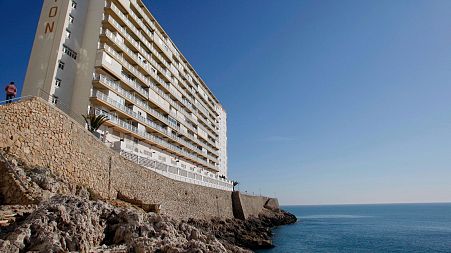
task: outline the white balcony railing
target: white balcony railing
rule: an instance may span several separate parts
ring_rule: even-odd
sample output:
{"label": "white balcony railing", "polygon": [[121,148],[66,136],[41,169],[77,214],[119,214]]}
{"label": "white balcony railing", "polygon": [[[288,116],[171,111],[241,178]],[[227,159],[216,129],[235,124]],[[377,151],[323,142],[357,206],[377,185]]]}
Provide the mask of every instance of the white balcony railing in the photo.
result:
{"label": "white balcony railing", "polygon": [[[128,123],[109,113],[96,108],[96,115],[105,115],[109,120],[109,122],[119,126],[137,135],[162,147],[170,150],[180,155],[199,163],[207,167],[212,169],[217,170],[217,168],[196,156],[175,145],[172,144],[156,136],[152,135],[145,131],[141,130],[134,126]],[[97,98],[102,98],[107,101],[107,97],[102,93],[97,91],[95,94]]]}
{"label": "white balcony railing", "polygon": [[[185,117],[192,121],[196,121],[189,113],[184,110],[165,93],[159,88],[150,80],[139,71],[135,67],[128,63],[128,61],[124,59],[124,57],[114,50],[114,49],[107,45],[103,45],[104,50],[110,54],[114,58],[124,67],[138,78],[146,85],[162,97],[168,102],[175,108],[179,111],[182,112]],[[192,130],[193,132],[197,132],[197,130],[191,127],[188,123],[186,126]],[[207,139],[207,143],[208,141],[214,148],[216,145],[215,143]],[[135,87],[141,86],[135,83]],[[135,82],[132,80],[128,79],[129,82]]]}
{"label": "white balcony railing", "polygon": [[[157,124],[151,120],[141,115],[136,112],[104,94],[101,92],[97,91],[93,93],[93,96],[122,111],[124,113],[135,118],[145,125],[145,126],[150,127],[164,135],[174,140],[195,152],[207,158],[216,163],[218,163],[217,158],[207,153],[203,152],[203,150],[197,146],[194,145],[181,138],[169,131],[164,127]],[[149,107],[148,108],[149,111],[152,111],[152,115],[158,118],[162,121],[167,121],[167,124],[174,125],[166,118],[160,114],[156,111]],[[122,90],[121,94],[130,99],[135,99],[134,96]],[[110,87],[114,89],[113,85]],[[119,91],[118,87],[115,88]]]}
{"label": "white balcony railing", "polygon": [[[95,97],[115,108],[118,109],[127,115],[132,117],[136,119],[142,123],[145,123],[142,125],[149,127],[166,136],[172,139],[188,148],[202,156],[204,156],[213,161],[217,161],[217,159],[208,154],[204,153],[201,149],[186,141],[169,131],[165,128],[157,124],[151,120],[146,118],[134,111],[113,99],[99,91],[93,91],[93,97]],[[198,162],[204,162],[203,160],[198,158]]]}
{"label": "white balcony railing", "polygon": [[233,181],[221,178],[208,172],[204,171],[200,173],[169,165],[162,163],[151,158],[140,155],[135,154],[135,152],[121,149],[120,154],[125,158],[153,171],[170,178],[176,180],[203,186],[229,191],[233,191]]}
{"label": "white balcony railing", "polygon": [[[192,135],[187,132],[181,131],[180,127],[165,116],[159,112],[149,106],[144,102],[136,97],[136,96],[125,90],[115,81],[103,75],[99,74],[94,74],[93,80],[99,81],[103,84],[108,87],[137,105],[151,115],[167,125],[168,125],[175,129],[182,134],[197,144],[205,148],[212,153],[218,155],[216,150],[213,149],[204,143],[203,143]],[[216,162],[217,162],[217,158],[212,157],[210,156],[209,158]]]}
{"label": "white balcony railing", "polygon": [[[142,34],[119,9],[112,3],[108,6],[119,16],[124,23],[128,25],[130,29],[140,40],[143,44],[147,46],[158,59],[164,64],[167,69],[169,69],[178,80],[179,82],[183,83],[185,87],[188,87],[184,82],[180,75],[173,70],[169,65],[169,64],[152,45],[148,41]],[[211,117],[205,108],[207,107],[203,104],[199,104],[198,108],[207,118]],[[150,34],[147,30],[143,28],[148,35],[152,40],[156,35]],[[182,94],[186,96],[187,100],[191,98],[180,88],[179,90]],[[143,21],[136,18],[135,22],[139,23]],[[120,30],[126,33],[124,29],[119,24]],[[109,16],[109,20],[111,19],[117,23],[117,22]],[[133,14],[131,17],[137,17]],[[212,108],[212,116],[214,111]],[[154,43],[159,46],[159,43]],[[193,101],[190,101],[192,106]],[[148,60],[152,59],[150,57]],[[164,73],[163,71],[160,72]],[[196,108],[191,108],[194,109]]]}

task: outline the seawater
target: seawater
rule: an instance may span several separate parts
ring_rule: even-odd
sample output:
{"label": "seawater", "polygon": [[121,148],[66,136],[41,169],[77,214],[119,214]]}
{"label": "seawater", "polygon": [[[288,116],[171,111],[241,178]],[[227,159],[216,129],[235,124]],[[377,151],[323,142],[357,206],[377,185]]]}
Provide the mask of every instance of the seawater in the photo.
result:
{"label": "seawater", "polygon": [[367,205],[340,205],[318,206],[286,206],[282,208],[296,215],[299,221],[295,224],[275,228],[273,240],[276,247],[269,250],[256,251],[262,253],[316,252],[447,252],[451,252],[451,203],[449,204],[401,204]]}

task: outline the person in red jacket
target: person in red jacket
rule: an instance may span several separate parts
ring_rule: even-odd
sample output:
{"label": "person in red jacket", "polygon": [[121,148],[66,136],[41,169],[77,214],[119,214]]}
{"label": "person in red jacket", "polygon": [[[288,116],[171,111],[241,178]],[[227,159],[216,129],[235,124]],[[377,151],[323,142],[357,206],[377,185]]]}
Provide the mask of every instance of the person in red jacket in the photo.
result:
{"label": "person in red jacket", "polygon": [[6,103],[11,103],[12,101],[16,96],[17,90],[14,82],[10,82],[5,88],[6,96]]}

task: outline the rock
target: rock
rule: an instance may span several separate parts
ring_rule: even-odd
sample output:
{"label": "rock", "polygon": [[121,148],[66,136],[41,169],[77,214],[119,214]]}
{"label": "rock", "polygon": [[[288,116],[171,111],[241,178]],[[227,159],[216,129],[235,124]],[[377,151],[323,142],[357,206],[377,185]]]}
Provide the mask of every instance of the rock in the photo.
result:
{"label": "rock", "polygon": [[105,202],[90,200],[76,196],[65,196],[57,195],[43,202],[27,218],[18,224],[8,233],[0,234],[0,252],[25,252],[29,251],[44,252],[65,252],[69,251],[90,252],[251,252],[245,248],[255,249],[272,247],[270,227],[294,221],[291,216],[282,211],[275,212],[269,211],[257,217],[245,221],[233,219],[224,220],[218,219],[213,219],[209,221],[191,219],[187,221],[180,221],[166,216],[153,213],[146,213],[142,210],[131,207],[115,207]]}
{"label": "rock", "polygon": [[[10,176],[17,175],[25,185],[26,190],[22,202],[40,203],[36,206],[9,206],[17,215],[14,223],[0,230],[0,252],[107,252],[111,253],[128,252],[224,252],[245,253],[252,252],[248,249],[260,249],[273,247],[271,239],[271,227],[297,222],[296,217],[279,209],[277,203],[266,203],[266,209],[257,217],[252,217],[246,220],[216,218],[209,220],[191,219],[183,221],[128,205],[118,207],[116,202],[109,203],[102,200],[88,189],[69,183],[53,174],[46,168],[22,168],[19,162],[15,162],[14,171]],[[16,188],[6,187],[6,200],[12,200]],[[17,184],[17,178],[12,177],[4,180]],[[0,206],[0,211],[4,211],[7,206]]]}
{"label": "rock", "polygon": [[19,253],[20,251],[19,247],[16,246],[11,244],[11,242],[7,240],[0,240],[0,248],[1,252]]}
{"label": "rock", "polygon": [[204,233],[213,235],[221,241],[225,245],[236,245],[244,248],[255,249],[265,249],[274,247],[271,239],[272,233],[270,229],[276,226],[291,224],[296,222],[297,218],[293,215],[278,209],[274,211],[267,209],[262,212],[258,217],[252,217],[246,220],[230,219],[223,220],[219,219],[213,219],[209,221],[190,219],[188,223],[198,228]]}
{"label": "rock", "polygon": [[198,240],[199,238],[199,232],[197,230],[193,230],[191,231],[190,240]]}
{"label": "rock", "polygon": [[278,200],[274,198],[271,198],[265,203],[264,208],[275,211],[275,210],[279,209],[279,205]]}

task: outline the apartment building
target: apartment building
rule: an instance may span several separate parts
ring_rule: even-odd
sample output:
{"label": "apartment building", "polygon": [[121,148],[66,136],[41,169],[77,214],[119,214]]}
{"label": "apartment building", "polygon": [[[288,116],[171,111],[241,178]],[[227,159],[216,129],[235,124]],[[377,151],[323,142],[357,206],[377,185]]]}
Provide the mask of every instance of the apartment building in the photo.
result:
{"label": "apartment building", "polygon": [[230,190],[232,183],[227,177],[227,115],[218,100],[172,41],[141,0],[44,0],[22,93],[23,95],[46,96],[50,102],[70,115],[74,115],[74,119],[84,124],[81,115],[92,113],[99,115],[106,115],[109,119],[99,131],[102,140],[127,158],[175,179]]}

